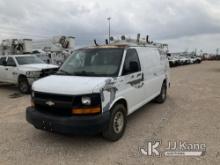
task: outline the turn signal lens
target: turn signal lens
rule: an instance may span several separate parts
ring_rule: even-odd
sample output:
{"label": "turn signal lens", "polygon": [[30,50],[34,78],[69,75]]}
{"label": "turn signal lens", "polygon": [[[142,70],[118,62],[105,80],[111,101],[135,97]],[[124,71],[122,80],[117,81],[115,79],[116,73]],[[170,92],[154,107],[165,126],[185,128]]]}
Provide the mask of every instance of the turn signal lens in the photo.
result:
{"label": "turn signal lens", "polygon": [[72,109],[72,114],[80,115],[89,114],[96,114],[101,112],[101,110],[99,106],[98,107],[94,107],[84,108],[80,108]]}

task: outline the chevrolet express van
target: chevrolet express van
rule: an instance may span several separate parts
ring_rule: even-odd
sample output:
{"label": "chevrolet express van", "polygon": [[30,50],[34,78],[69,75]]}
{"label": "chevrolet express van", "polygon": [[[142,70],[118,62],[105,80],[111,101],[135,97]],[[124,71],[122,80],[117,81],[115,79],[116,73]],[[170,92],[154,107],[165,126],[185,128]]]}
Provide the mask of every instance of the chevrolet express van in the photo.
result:
{"label": "chevrolet express van", "polygon": [[107,140],[115,141],[121,138],[125,130],[127,120],[127,116],[131,114],[147,103],[154,100],[161,104],[166,100],[167,90],[170,84],[169,75],[169,63],[166,54],[160,53],[158,47],[153,45],[144,45],[126,43],[122,44],[115,44],[85,48],[77,50],[67,59],[56,74],[43,78],[34,82],[32,86],[32,92],[31,96],[32,102],[32,106],[28,107],[26,111],[26,120],[38,129],[65,134],[90,134],[101,133]]}

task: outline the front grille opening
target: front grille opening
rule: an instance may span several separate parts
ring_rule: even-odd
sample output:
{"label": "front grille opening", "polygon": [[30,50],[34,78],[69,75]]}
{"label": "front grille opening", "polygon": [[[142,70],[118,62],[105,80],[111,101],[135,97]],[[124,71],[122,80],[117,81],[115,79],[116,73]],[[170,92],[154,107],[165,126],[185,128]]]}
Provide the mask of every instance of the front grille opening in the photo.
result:
{"label": "front grille opening", "polygon": [[[72,109],[75,108],[83,108],[88,106],[86,106],[81,104],[81,98],[85,96],[90,97],[91,99],[92,104],[90,106],[94,107],[95,106],[100,106],[101,104],[101,99],[100,94],[92,94],[76,96],[66,95],[55,94],[38,92],[34,92],[34,97],[32,98],[36,108],[36,110],[40,111],[40,112],[54,115],[59,116],[79,116],[79,115],[72,114]],[[50,106],[46,104],[47,101],[51,101],[55,104],[54,106]],[[98,113],[96,114],[91,114],[93,115],[97,115]],[[80,116],[85,116],[86,115],[82,115]]]}
{"label": "front grille opening", "polygon": [[43,93],[39,92],[35,92],[34,95],[35,95],[34,97],[38,99],[50,100],[49,99],[56,101],[57,99],[57,101],[61,101],[72,102],[73,100],[73,96],[63,95],[55,94]]}
{"label": "front grille opening", "polygon": [[35,105],[37,111],[48,114],[51,114],[57,116],[72,116],[72,112],[71,114],[72,110],[71,109],[67,109],[61,108],[63,109],[54,107],[48,107],[40,105]]}

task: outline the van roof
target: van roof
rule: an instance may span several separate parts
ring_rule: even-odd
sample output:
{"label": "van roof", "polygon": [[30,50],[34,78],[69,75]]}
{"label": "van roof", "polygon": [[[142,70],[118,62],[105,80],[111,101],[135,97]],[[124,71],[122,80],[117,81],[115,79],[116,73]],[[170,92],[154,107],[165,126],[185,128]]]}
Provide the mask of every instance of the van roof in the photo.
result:
{"label": "van roof", "polygon": [[121,48],[136,47],[144,47],[159,48],[164,48],[162,47],[167,46],[167,44],[151,43],[142,42],[138,42],[135,40],[118,40],[114,41],[112,43],[103,45],[100,45],[88,47],[81,48],[84,49],[88,49],[101,48],[105,49],[103,48]]}
{"label": "van roof", "polygon": [[130,46],[124,44],[124,45],[108,44],[110,45],[100,45],[92,47],[93,48],[126,48]]}
{"label": "van roof", "polygon": [[109,44],[107,45],[103,45],[93,46],[81,48],[82,49],[93,49],[97,48],[100,49],[98,48],[102,49],[115,48],[122,48],[137,47],[152,47],[156,48],[156,46],[154,45],[139,45],[135,44],[137,45],[133,44]]}

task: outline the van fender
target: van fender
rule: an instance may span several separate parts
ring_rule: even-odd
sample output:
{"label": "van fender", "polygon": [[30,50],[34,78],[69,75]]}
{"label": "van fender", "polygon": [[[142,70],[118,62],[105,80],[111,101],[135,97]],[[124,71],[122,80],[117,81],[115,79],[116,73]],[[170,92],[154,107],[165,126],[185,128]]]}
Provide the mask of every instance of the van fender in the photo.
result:
{"label": "van fender", "polygon": [[116,99],[110,104],[109,109],[111,109],[117,102],[122,100],[126,102],[127,103],[125,98],[123,97],[119,97]]}
{"label": "van fender", "polygon": [[[116,94],[118,90],[117,85],[117,81],[114,79],[107,79],[105,82],[104,86],[100,89],[102,104],[105,100],[106,102],[106,103],[103,107],[103,112],[105,112],[111,110],[111,109],[117,102],[122,101],[123,105],[124,103],[127,110],[127,103],[125,98],[123,97],[118,97],[116,98],[117,95]],[[107,101],[106,99],[108,98],[106,98],[104,93],[106,92],[109,93],[109,97]]]}
{"label": "van fender", "polygon": [[[99,93],[100,91],[102,103],[104,102],[106,103],[103,107],[103,112],[108,111],[110,110],[110,106],[115,99],[116,95],[116,93],[118,90],[118,88],[116,86],[116,82],[112,79],[107,79],[102,87],[101,86]],[[107,101],[107,99],[105,95],[106,95],[106,92],[109,93],[109,97]]]}
{"label": "van fender", "polygon": [[120,103],[124,105],[126,110],[125,114],[126,113],[127,116],[128,114],[128,107],[126,99],[123,97],[119,97],[113,101],[110,105],[109,108],[109,112],[116,104]]}

